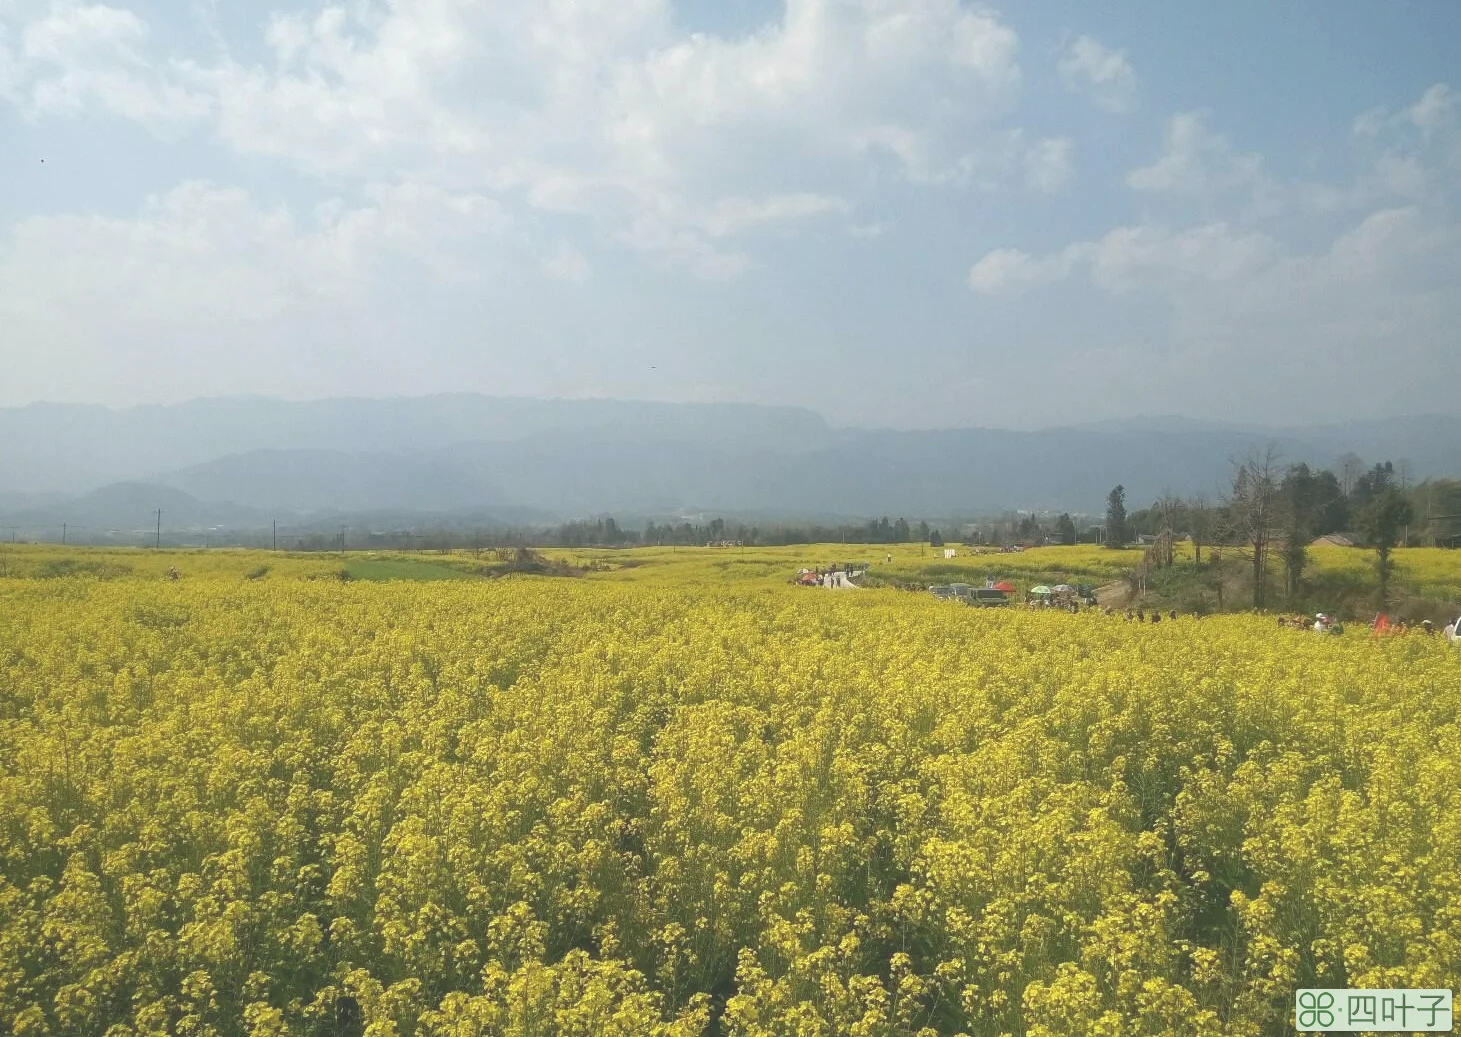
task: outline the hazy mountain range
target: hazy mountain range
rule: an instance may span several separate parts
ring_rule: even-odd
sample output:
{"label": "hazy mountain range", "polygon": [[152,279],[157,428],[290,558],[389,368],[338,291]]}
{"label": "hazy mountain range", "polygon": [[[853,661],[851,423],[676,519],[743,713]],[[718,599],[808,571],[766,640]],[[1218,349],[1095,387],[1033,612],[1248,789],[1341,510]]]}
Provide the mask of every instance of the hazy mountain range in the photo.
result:
{"label": "hazy mountain range", "polygon": [[288,402],[269,399],[216,399],[116,410],[97,406],[42,404],[0,410],[0,524],[29,530],[62,524],[142,530],[160,507],[170,528],[262,528],[276,518],[323,523],[344,516],[397,525],[441,516],[484,524],[532,524],[603,513],[661,518],[684,512],[788,518],[901,515],[911,518],[972,516],[1013,509],[1099,512],[1110,486],[1123,483],[1135,508],[1164,491],[1221,493],[1233,459],[1273,442],[1285,458],[1328,467],[1350,451],[1369,461],[1407,459],[1412,478],[1461,474],[1461,419],[1441,415],[1274,430],[1155,416],[1036,431],[973,429],[903,431],[833,427],[811,410],[743,404],[676,404],[599,400],[539,400],[460,395]]}

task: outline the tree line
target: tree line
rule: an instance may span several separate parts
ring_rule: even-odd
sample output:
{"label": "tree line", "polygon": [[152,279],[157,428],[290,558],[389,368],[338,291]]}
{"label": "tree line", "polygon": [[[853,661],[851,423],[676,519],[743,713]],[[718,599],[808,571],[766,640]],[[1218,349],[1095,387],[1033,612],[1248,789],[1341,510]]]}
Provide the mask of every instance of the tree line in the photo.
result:
{"label": "tree line", "polygon": [[611,517],[565,523],[542,533],[535,540],[542,546],[575,547],[602,546],[690,546],[725,543],[735,543],[750,546],[781,546],[794,544],[836,542],[879,544],[929,542],[939,535],[925,520],[912,525],[902,517],[891,520],[885,516],[864,522],[837,525],[823,524],[749,524],[716,518],[706,522],[648,522],[642,531],[622,527]]}
{"label": "tree line", "polygon": [[1152,559],[1157,566],[1173,564],[1172,542],[1181,538],[1192,541],[1195,565],[1203,565],[1203,548],[1235,547],[1250,568],[1254,608],[1264,608],[1276,566],[1287,598],[1295,599],[1310,561],[1308,548],[1316,538],[1336,533],[1375,550],[1380,599],[1385,599],[1393,572],[1392,550],[1411,539],[1411,526],[1423,524],[1417,535],[1453,547],[1459,538],[1450,532],[1461,519],[1461,481],[1439,480],[1408,486],[1408,466],[1387,461],[1365,468],[1347,460],[1338,471],[1311,468],[1306,462],[1283,464],[1272,447],[1235,462],[1231,482],[1215,504],[1200,496],[1182,499],[1166,493],[1147,508],[1128,514],[1124,486],[1114,487],[1107,499],[1105,543],[1116,549],[1144,537],[1155,541]]}
{"label": "tree line", "polygon": [[[1012,514],[951,530],[947,538],[973,544],[1074,544],[1085,541],[1121,548],[1143,538],[1191,540],[1197,565],[1212,547],[1238,548],[1252,566],[1256,603],[1261,606],[1271,569],[1282,570],[1285,589],[1292,595],[1308,563],[1307,546],[1317,537],[1340,532],[1381,552],[1381,582],[1387,585],[1391,574],[1390,552],[1398,543],[1419,541],[1461,547],[1461,481],[1433,479],[1411,487],[1406,464],[1387,461],[1367,467],[1350,457],[1335,470],[1301,463],[1284,464],[1271,449],[1236,463],[1229,486],[1214,498],[1165,493],[1147,507],[1128,511],[1125,486],[1116,486],[1108,497],[1104,526],[1067,512],[1045,521],[1033,514]],[[573,548],[737,544],[749,547],[841,542],[864,544],[924,543],[942,548],[946,536],[927,522],[885,517],[850,523],[752,523],[723,519],[647,522],[641,529],[606,516],[563,523],[553,527],[351,533],[348,549],[483,550],[522,546]],[[294,539],[297,550],[341,550],[346,546],[340,534],[317,533]]]}

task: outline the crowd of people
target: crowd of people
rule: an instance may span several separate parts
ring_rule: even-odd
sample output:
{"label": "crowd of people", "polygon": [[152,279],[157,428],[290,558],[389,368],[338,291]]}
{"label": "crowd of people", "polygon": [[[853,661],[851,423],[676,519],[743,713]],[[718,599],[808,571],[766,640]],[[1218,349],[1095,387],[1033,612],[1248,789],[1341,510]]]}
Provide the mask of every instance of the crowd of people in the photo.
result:
{"label": "crowd of people", "polygon": [[[1408,622],[1403,619],[1391,619],[1387,614],[1377,614],[1370,625],[1371,632],[1378,635],[1401,636],[1413,633],[1419,633],[1426,636],[1436,636],[1438,632],[1436,625],[1429,618],[1417,622]],[[1344,630],[1343,622],[1326,613],[1316,613],[1312,619],[1305,616],[1279,616],[1277,621],[1282,629],[1309,630],[1319,634],[1341,634]],[[1439,632],[1449,643],[1461,643],[1461,617],[1443,626]]]}
{"label": "crowd of people", "polygon": [[[1429,619],[1410,624],[1402,620],[1393,620],[1379,614],[1371,625],[1372,631],[1378,634],[1399,635],[1418,633],[1428,636],[1440,635],[1452,644],[1461,646],[1461,616],[1439,628]],[[1300,615],[1276,617],[1280,628],[1314,632],[1318,634],[1339,635],[1344,633],[1344,623],[1336,617],[1326,613],[1317,613],[1311,618]],[[1160,623],[1164,618],[1175,622],[1180,614],[1173,608],[1164,613],[1159,609],[1125,608],[1124,621]],[[1101,609],[1104,615],[1111,616],[1119,612],[1109,605]],[[1194,618],[1200,618],[1200,614],[1194,613]],[[1073,606],[1070,611],[1078,610]]]}
{"label": "crowd of people", "polygon": [[[1082,606],[1081,599],[1074,597],[1063,597],[1059,598],[1045,597],[1030,598],[1026,603],[1026,607],[1032,609],[1054,609],[1074,613],[1080,613]],[[1092,607],[1088,601],[1086,607]]]}
{"label": "crowd of people", "polygon": [[1278,621],[1280,628],[1288,628],[1298,630],[1311,630],[1319,634],[1342,634],[1344,630],[1344,624],[1326,613],[1316,613],[1312,620],[1305,616],[1279,616]]}
{"label": "crowd of people", "polygon": [[[1098,611],[1103,615],[1108,617],[1122,615],[1126,622],[1151,623],[1156,624],[1162,622],[1164,618],[1171,622],[1177,621],[1180,613],[1175,608],[1164,611],[1156,608],[1130,607],[1121,610],[1112,606],[1097,606],[1092,598],[1086,602],[1084,608],[1089,611]],[[1053,609],[1074,613],[1082,612],[1082,600],[1075,598],[1036,598],[1027,602],[1026,607],[1039,610]],[[1200,613],[1192,613],[1192,618],[1200,618]]]}
{"label": "crowd of people", "polygon": [[[1125,621],[1143,623],[1149,621],[1154,624],[1160,623],[1164,617],[1160,609],[1126,608],[1124,615]],[[1171,609],[1166,614],[1166,618],[1170,621],[1176,621],[1178,617],[1177,609]],[[1114,614],[1114,609],[1106,607],[1105,612],[1108,616]]]}

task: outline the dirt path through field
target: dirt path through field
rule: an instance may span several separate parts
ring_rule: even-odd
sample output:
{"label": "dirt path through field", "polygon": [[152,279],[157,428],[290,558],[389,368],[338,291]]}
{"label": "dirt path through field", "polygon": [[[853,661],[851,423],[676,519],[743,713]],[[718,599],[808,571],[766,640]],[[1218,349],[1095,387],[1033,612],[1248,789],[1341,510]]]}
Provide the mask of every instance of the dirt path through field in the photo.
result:
{"label": "dirt path through field", "polygon": [[1095,595],[1098,605],[1105,607],[1123,607],[1128,603],[1130,596],[1130,588],[1125,580],[1105,584],[1095,589]]}

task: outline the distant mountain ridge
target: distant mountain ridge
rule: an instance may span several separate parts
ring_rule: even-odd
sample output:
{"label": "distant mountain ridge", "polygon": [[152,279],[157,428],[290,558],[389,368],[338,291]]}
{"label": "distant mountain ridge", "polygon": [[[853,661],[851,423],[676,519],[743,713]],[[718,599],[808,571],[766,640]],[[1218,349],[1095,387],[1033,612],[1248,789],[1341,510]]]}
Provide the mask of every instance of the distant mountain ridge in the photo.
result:
{"label": "distant mountain ridge", "polygon": [[782,446],[790,442],[816,444],[836,435],[823,418],[807,409],[730,403],[686,404],[608,400],[531,399],[460,394],[380,399],[349,398],[296,402],[264,398],[223,398],[116,409],[93,405],[43,403],[0,410],[0,491],[79,493],[111,481],[145,478],[252,451],[309,449],[353,453],[414,454],[468,441],[512,441],[536,434],[577,434],[599,438],[712,440],[741,445]]}
{"label": "distant mountain ridge", "polygon": [[1412,478],[1461,474],[1461,418],[1434,415],[1277,430],[1156,416],[1026,432],[979,428],[912,431],[835,428],[809,409],[741,404],[677,404],[603,400],[534,400],[453,394],[400,399],[294,402],[231,398],[116,411],[91,406],[41,405],[0,410],[0,523],[27,528],[70,522],[139,524],[161,506],[171,523],[242,526],[315,516],[475,516],[485,522],[544,521],[607,513],[665,516],[687,511],[722,514],[953,517],[1015,509],[1099,512],[1110,486],[1125,484],[1130,506],[1141,507],[1163,491],[1220,493],[1234,459],[1272,442],[1286,460],[1329,466],[1350,451],[1369,461],[1409,459]]}

